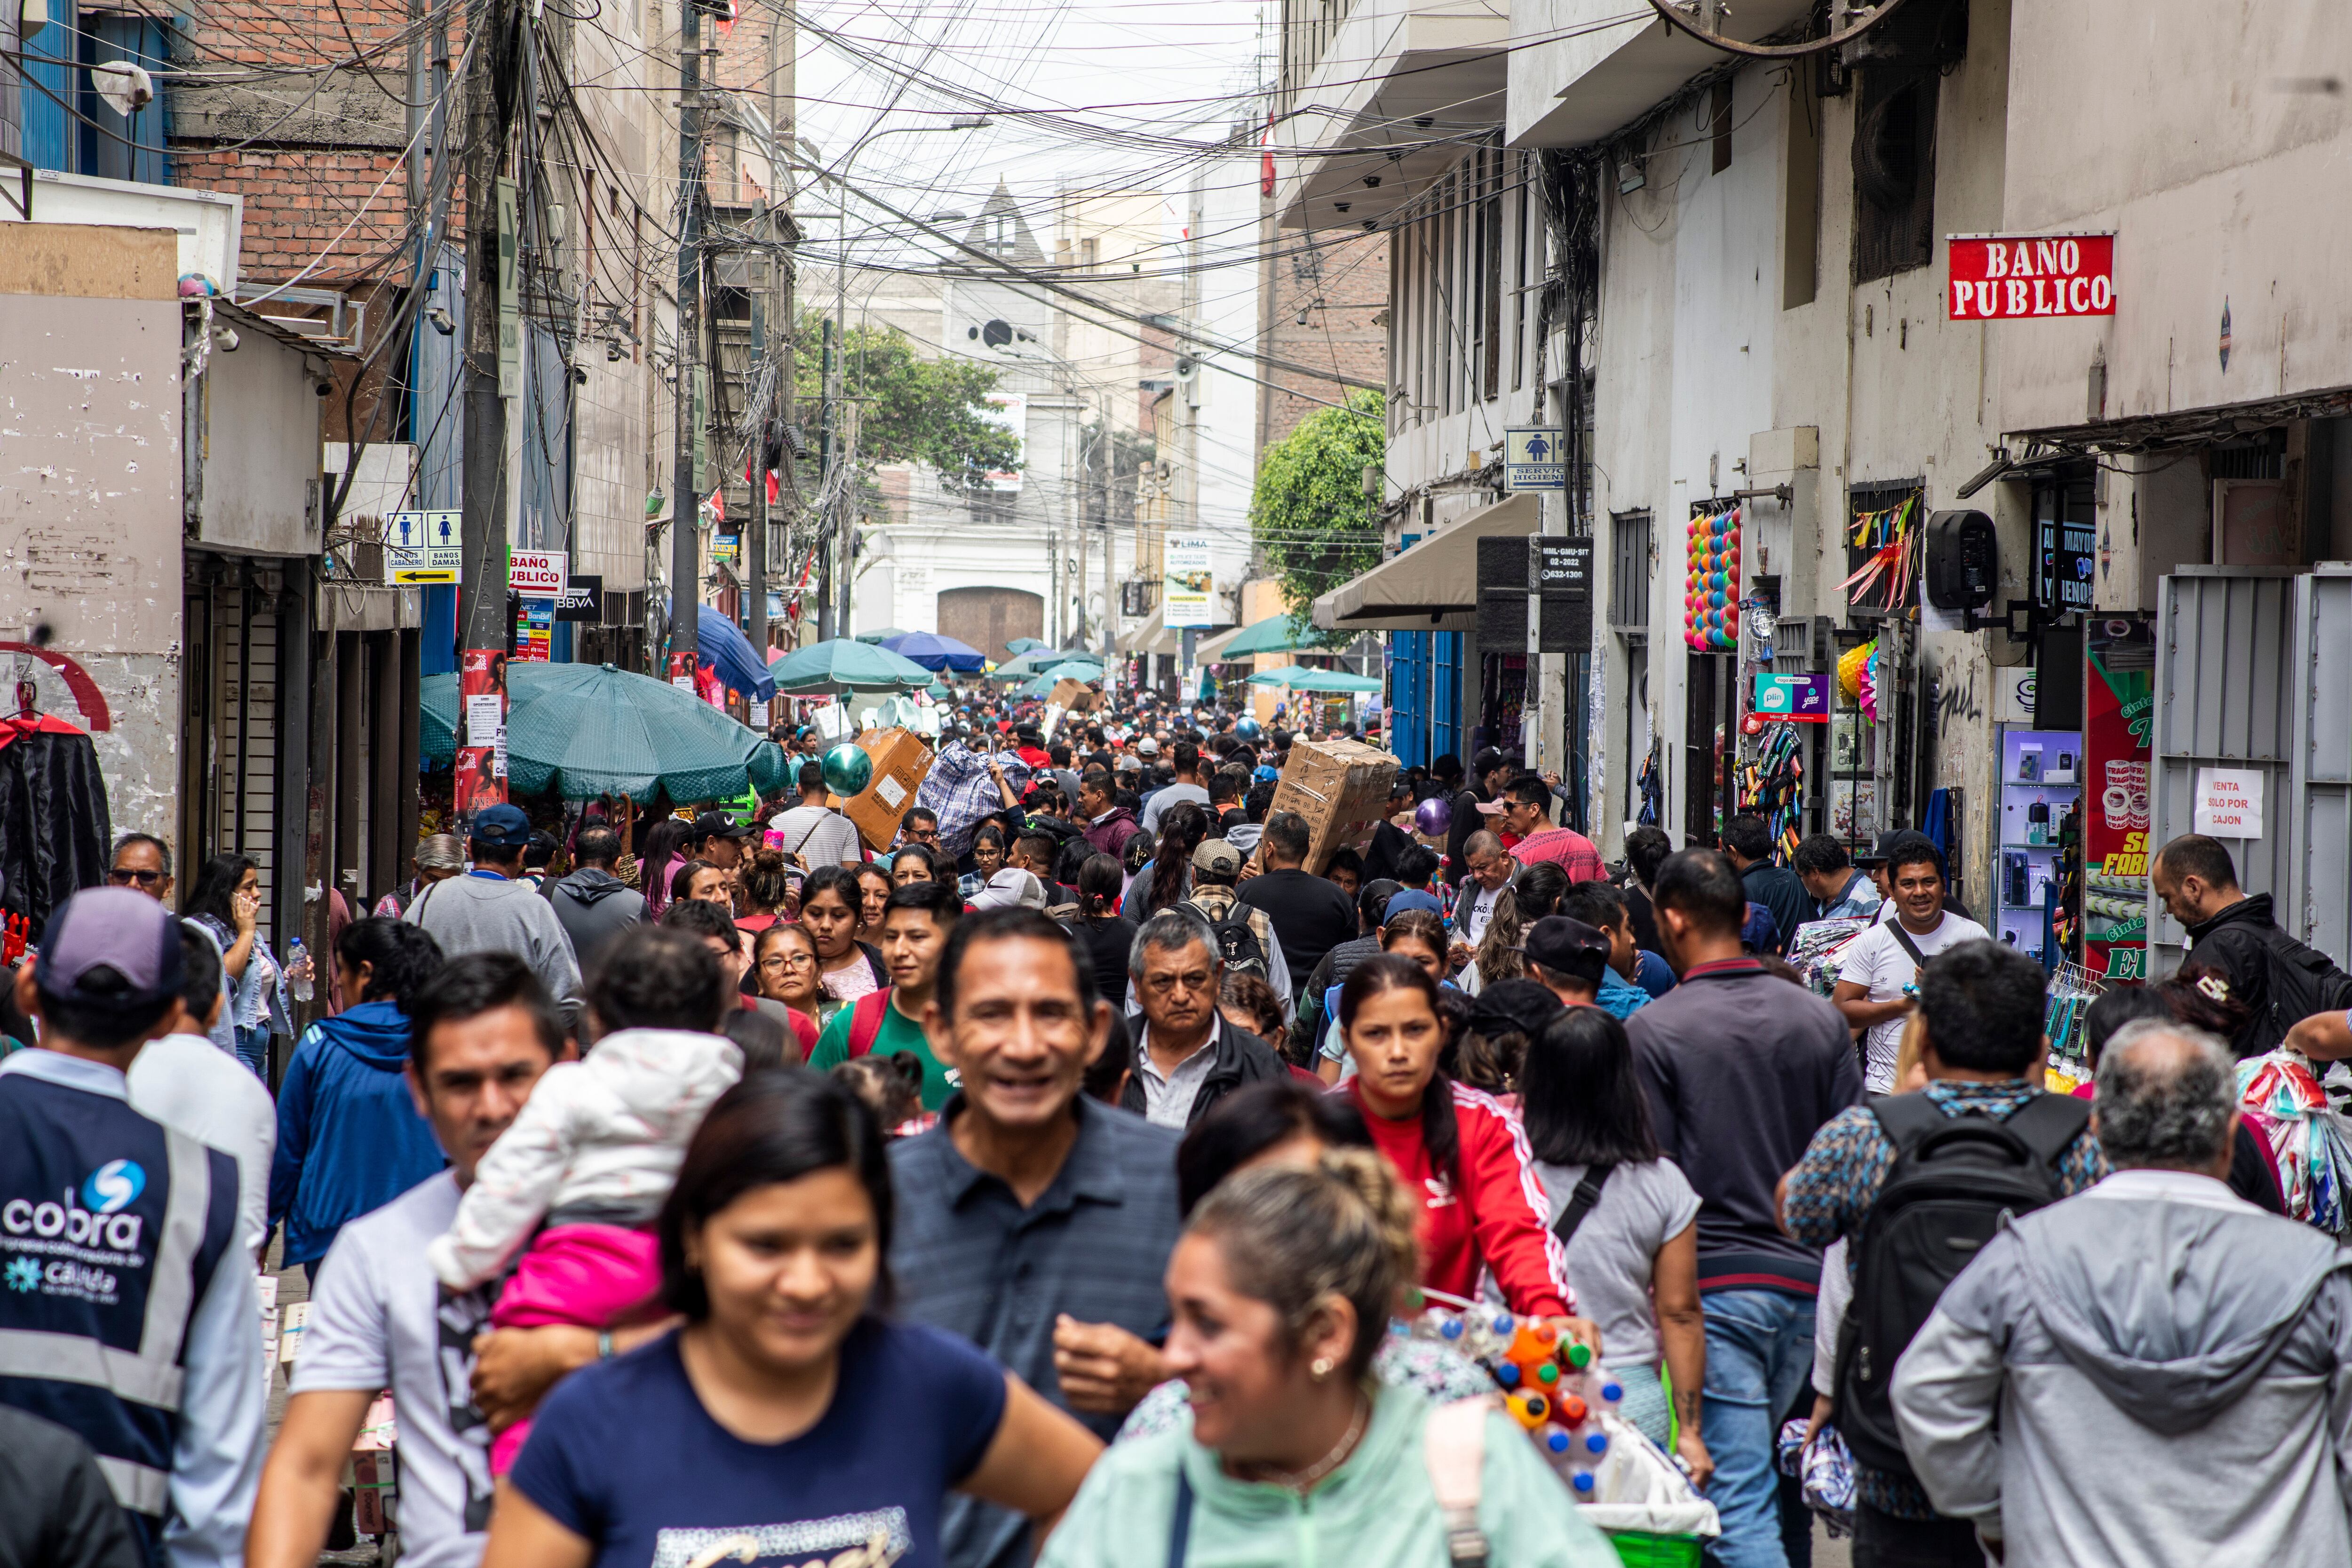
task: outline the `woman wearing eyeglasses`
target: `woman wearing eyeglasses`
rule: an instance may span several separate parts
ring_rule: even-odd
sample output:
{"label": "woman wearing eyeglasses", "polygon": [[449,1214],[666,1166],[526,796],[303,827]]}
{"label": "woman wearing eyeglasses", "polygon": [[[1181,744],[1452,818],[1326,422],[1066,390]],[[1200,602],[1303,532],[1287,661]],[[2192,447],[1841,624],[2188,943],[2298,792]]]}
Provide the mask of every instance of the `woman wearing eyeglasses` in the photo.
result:
{"label": "woman wearing eyeglasses", "polygon": [[758,994],[814,1018],[819,1015],[820,1005],[827,1000],[822,989],[819,954],[811,933],[803,925],[780,922],[758,933],[755,948]]}

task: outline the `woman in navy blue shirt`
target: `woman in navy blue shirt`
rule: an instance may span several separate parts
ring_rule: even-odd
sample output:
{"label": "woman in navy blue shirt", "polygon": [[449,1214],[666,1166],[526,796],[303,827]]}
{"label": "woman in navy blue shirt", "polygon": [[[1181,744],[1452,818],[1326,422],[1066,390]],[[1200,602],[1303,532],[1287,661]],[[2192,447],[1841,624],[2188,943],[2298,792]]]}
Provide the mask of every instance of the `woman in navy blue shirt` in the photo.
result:
{"label": "woman in navy blue shirt", "polygon": [[881,1134],[866,1109],[829,1076],[759,1072],[719,1099],[690,1143],[658,1226],[666,1301],[686,1320],[683,1329],[567,1378],[545,1401],[494,1513],[483,1568],[614,1568],[719,1562],[796,1568],[810,1562],[937,1568],[942,1494],[956,1489],[1050,1524],[1067,1504],[1102,1445],[965,1340],[887,1317],[892,1195]]}

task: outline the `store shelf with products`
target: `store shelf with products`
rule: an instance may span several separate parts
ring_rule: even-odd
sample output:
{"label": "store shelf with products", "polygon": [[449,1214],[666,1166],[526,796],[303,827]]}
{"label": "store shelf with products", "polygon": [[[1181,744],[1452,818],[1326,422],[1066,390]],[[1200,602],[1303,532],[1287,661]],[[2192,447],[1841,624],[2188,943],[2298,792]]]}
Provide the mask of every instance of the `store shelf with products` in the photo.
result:
{"label": "store shelf with products", "polygon": [[2049,929],[2047,908],[2062,880],[2059,866],[2064,821],[2081,802],[2081,736],[2075,731],[2042,731],[2003,726],[1992,930],[1996,938],[2049,964],[2059,955],[2045,953]]}

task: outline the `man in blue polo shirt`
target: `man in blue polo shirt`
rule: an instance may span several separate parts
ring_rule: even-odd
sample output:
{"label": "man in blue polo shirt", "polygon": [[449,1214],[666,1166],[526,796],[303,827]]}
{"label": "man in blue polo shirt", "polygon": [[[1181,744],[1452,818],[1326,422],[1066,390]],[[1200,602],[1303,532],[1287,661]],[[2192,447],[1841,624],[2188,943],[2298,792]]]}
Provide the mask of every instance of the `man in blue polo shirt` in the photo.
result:
{"label": "man in blue polo shirt", "polygon": [[1776,1423],[1796,1400],[1811,1365],[1821,1248],[1793,1239],[1780,1229],[1776,1186],[1825,1122],[1863,1098],[1861,1076],[1845,1021],[1825,999],[1770,973],[1742,950],[1741,929],[1748,908],[1741,879],[1728,859],[1716,851],[1687,849],[1668,857],[1653,880],[1652,896],[1660,939],[1680,984],[1632,1016],[1625,1026],[1648,1095],[1660,1152],[1678,1164],[1698,1194],[1698,1283],[1706,1310],[1706,1374],[1702,1404],[1703,1436],[1718,1467],[1708,1490],[1724,1531],[1709,1556],[1726,1568],[1788,1568],[1778,1514],[1773,1448]]}
{"label": "man in blue polo shirt", "polygon": [[51,918],[35,962],[17,970],[15,1003],[40,1024],[40,1045],[0,1064],[0,1402],[64,1426],[84,1438],[148,1559],[177,1568],[232,1568],[240,1563],[260,1468],[266,1399],[254,1266],[238,1243],[238,1174],[234,1159],[131,1109],[124,1073],[145,1044],[169,1028],[184,978],[180,923],[156,900],[125,887],[80,891]]}
{"label": "man in blue polo shirt", "polygon": [[[1168,1318],[1162,1275],[1180,1229],[1174,1155],[1179,1134],[1082,1096],[1085,1071],[1106,1047],[1111,1007],[1094,994],[1094,972],[1063,928],[1038,912],[1014,907],[960,921],[945,952],[923,1021],[935,1054],[960,1073],[961,1087],[932,1131],[894,1143],[890,1152],[898,1205],[890,1262],[905,1316],[967,1337],[1108,1440],[1141,1395],[1164,1377],[1155,1345]],[[1006,1568],[1026,1562],[1030,1532],[1024,1518],[958,1495],[948,1500],[941,1542],[949,1568]]]}

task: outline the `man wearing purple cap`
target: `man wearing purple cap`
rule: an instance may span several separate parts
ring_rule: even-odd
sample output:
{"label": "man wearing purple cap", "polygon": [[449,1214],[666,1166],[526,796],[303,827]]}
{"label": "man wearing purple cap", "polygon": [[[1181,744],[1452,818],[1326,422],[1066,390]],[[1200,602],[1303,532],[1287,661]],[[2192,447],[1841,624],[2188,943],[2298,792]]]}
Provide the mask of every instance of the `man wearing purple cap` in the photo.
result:
{"label": "man wearing purple cap", "polygon": [[184,977],[179,922],[154,900],[125,887],[80,891],[50,919],[35,962],[17,970],[16,1003],[40,1023],[40,1047],[0,1060],[0,1402],[68,1427],[88,1443],[147,1557],[180,1568],[238,1564],[260,1469],[266,1398],[253,1268],[237,1245],[238,1182],[235,1160],[131,1109],[125,1069],[173,1017]]}

